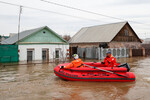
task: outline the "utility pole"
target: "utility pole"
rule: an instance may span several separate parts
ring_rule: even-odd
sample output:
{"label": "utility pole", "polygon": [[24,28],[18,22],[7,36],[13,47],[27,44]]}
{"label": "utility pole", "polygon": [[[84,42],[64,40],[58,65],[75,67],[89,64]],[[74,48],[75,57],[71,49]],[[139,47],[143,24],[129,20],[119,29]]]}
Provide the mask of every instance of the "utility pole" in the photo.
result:
{"label": "utility pole", "polygon": [[19,12],[19,16],[18,27],[18,43],[17,43],[19,46],[19,39],[20,27],[20,23],[22,10],[22,6],[20,6],[19,10],[20,8]]}
{"label": "utility pole", "polygon": [[[20,6],[19,9],[19,13],[18,26],[18,43],[17,41],[18,49],[18,58],[19,56],[19,51],[20,53],[19,48],[19,39],[20,27],[20,23],[22,10],[22,6]],[[19,61],[19,58],[18,59]]]}

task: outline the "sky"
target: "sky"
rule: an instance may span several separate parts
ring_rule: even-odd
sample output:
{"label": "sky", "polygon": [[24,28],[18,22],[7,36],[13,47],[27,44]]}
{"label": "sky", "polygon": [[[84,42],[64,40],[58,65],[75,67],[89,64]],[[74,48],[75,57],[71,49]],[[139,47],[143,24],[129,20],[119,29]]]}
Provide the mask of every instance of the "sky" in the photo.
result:
{"label": "sky", "polygon": [[[19,6],[15,6],[2,3],[1,2],[5,2],[24,6],[22,8],[20,27],[20,31],[36,28],[44,26],[47,26],[57,33],[61,35],[69,35],[73,36],[76,33],[83,27],[87,27],[91,26],[98,25],[128,21],[131,26],[138,36],[143,39],[146,38],[150,38],[150,0],[42,0],[0,0],[0,31],[0,35],[9,35],[9,33],[17,33],[18,31],[19,10]],[[63,5],[69,6],[83,10],[89,11],[98,14],[94,14],[81,11],[68,8],[52,4],[44,1],[48,1],[56,3]],[[118,18],[118,19],[102,16],[100,15],[104,15],[113,17]],[[29,8],[37,8],[35,9],[31,9]]]}

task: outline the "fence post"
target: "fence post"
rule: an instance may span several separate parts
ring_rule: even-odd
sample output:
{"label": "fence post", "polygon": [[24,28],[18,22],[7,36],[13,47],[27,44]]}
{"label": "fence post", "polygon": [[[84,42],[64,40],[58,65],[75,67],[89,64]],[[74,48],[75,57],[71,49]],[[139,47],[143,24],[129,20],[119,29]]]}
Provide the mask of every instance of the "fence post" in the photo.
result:
{"label": "fence post", "polygon": [[129,48],[129,57],[132,57],[132,48]]}
{"label": "fence post", "polygon": [[115,48],[116,52],[116,58],[118,58],[118,48]]}
{"label": "fence post", "polygon": [[122,53],[122,48],[121,47],[119,48],[120,50],[119,58],[123,57],[122,56],[121,51]]}
{"label": "fence post", "polygon": [[85,48],[85,60],[87,57],[87,48]]}
{"label": "fence post", "polygon": [[124,57],[126,57],[126,48],[124,46]]}
{"label": "fence post", "polygon": [[101,54],[100,49],[99,47],[97,48],[98,52],[98,60],[102,59],[100,58],[100,54],[101,56],[100,52]]}
{"label": "fence post", "polygon": [[100,59],[103,59],[103,48],[101,46],[100,51]]}
{"label": "fence post", "polygon": [[142,48],[142,53],[144,57],[145,55],[145,48]]}

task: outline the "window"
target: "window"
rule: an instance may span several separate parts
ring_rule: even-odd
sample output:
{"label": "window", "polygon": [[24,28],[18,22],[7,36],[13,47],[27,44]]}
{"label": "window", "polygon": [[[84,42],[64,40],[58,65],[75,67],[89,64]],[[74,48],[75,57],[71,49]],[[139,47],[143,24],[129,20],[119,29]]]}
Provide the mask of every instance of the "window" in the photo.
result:
{"label": "window", "polygon": [[55,58],[60,58],[60,54],[61,48],[56,48],[55,51]]}
{"label": "window", "polygon": [[47,60],[47,49],[42,49],[42,60]]}
{"label": "window", "polygon": [[55,53],[55,58],[59,58],[59,50],[56,50]]}
{"label": "window", "polygon": [[125,29],[124,32],[125,36],[128,36],[128,30]]}
{"label": "window", "polygon": [[43,35],[44,34],[47,32],[43,31]]}

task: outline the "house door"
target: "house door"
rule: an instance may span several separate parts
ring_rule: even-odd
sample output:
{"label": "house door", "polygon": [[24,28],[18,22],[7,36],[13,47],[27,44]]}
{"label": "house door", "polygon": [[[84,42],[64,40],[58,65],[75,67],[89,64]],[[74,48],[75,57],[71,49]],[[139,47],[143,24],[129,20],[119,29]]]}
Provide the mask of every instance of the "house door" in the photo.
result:
{"label": "house door", "polygon": [[47,60],[47,50],[45,49],[46,50],[42,50],[42,60]]}
{"label": "house door", "polygon": [[55,58],[59,58],[59,50],[56,50],[55,53]]}
{"label": "house door", "polygon": [[32,61],[33,59],[33,51],[27,51],[27,61]]}
{"label": "house door", "polygon": [[70,56],[71,58],[73,54],[77,54],[77,48],[79,47],[70,47],[69,51],[70,49],[69,53],[70,51]]}
{"label": "house door", "polygon": [[46,61],[49,62],[49,49],[47,48],[43,48],[42,51],[42,60],[44,61],[48,60]]}

